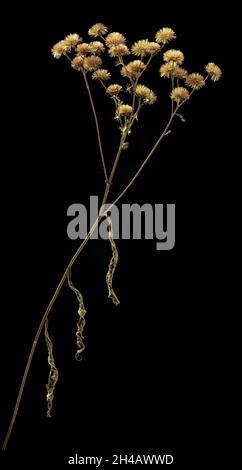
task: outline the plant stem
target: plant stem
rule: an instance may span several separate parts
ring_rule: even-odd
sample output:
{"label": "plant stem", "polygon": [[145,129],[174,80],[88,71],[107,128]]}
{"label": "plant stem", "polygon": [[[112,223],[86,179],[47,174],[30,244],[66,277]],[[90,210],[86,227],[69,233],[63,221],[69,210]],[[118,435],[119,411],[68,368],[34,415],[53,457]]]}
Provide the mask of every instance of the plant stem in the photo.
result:
{"label": "plant stem", "polygon": [[124,189],[114,201],[108,208],[107,211],[111,209],[111,207],[117,203],[124,195],[133,184],[143,169],[144,167],[150,159],[156,149],[160,143],[167,133],[172,122],[178,110],[181,105],[177,105],[170,118],[164,130],[161,134],[159,138],[157,140],[149,153],[146,158],[137,171],[134,176]]}
{"label": "plant stem", "polygon": [[[5,450],[8,444],[17,415],[21,401],[26,382],[29,372],[35,350],[41,333],[44,327],[45,323],[60,292],[71,268],[84,248],[101,219],[106,214],[100,214],[97,218],[86,237],[81,244],[71,259],[64,272],[43,316],[39,325],[33,341],[24,372],[19,390],[12,417],[3,443],[2,450]],[[147,156],[143,163],[130,182],[109,207],[107,210],[117,203],[120,199],[127,191],[137,178],[149,160],[160,143],[167,133],[177,111],[181,105],[177,105],[168,122],[165,128]],[[106,185],[101,206],[106,203],[109,193],[111,184],[113,180],[122,151],[125,140],[126,139],[129,126],[128,126],[127,130],[121,137],[119,146],[109,178],[106,178]],[[97,133],[100,139],[99,129],[97,126]],[[94,108],[93,100],[90,100]],[[89,86],[87,82],[88,88],[89,90]],[[94,116],[96,116],[95,112]]]}
{"label": "plant stem", "polygon": [[[99,215],[93,225],[89,232],[83,241],[80,246],[71,259],[65,271],[60,280],[60,281],[42,318],[33,341],[24,372],[21,383],[16,402],[13,413],[6,436],[1,450],[5,450],[7,446],[16,418],[22,397],[26,382],[33,357],[40,335],[44,327],[45,323],[54,304],[61,290],[71,268],[82,251],[98,224],[101,219],[104,215]],[[106,179],[106,185],[103,197],[101,206],[105,204],[107,200],[111,185],[117,166],[122,150],[122,145],[126,138],[126,133],[121,136],[119,147],[116,156],[111,173],[109,178]]]}
{"label": "plant stem", "polygon": [[85,71],[83,71],[83,75],[85,83],[87,89],[90,102],[94,118],[95,122],[96,130],[98,141],[99,149],[105,178],[105,183],[108,179],[107,171],[105,163],[104,156],[101,139],[99,125],[96,112],[95,107],[93,100],[91,90],[88,81]]}
{"label": "plant stem", "polygon": [[[173,91],[174,87],[174,77],[172,74],[171,79],[171,86],[172,84],[171,89],[172,87],[171,91]],[[172,114],[174,110],[174,102],[175,101],[171,100],[171,110]]]}
{"label": "plant stem", "polygon": [[69,272],[72,266],[84,248],[86,244],[90,238],[102,216],[99,216],[94,223],[92,227],[86,237],[83,241],[80,246],[71,259],[59,283],[43,316],[40,323],[35,336],[28,358],[22,379],[16,402],[13,413],[7,433],[2,447],[2,451],[6,449],[18,411],[22,396],[31,364],[34,353],[41,333],[51,310],[61,290]]}

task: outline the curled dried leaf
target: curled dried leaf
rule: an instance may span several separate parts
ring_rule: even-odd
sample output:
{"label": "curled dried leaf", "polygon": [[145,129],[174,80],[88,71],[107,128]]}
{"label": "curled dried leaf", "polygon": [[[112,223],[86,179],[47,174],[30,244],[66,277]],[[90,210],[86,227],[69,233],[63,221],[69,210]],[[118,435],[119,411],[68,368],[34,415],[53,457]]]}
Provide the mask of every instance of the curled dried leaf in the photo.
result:
{"label": "curled dried leaf", "polygon": [[47,417],[51,417],[52,406],[54,397],[54,392],[56,384],[58,380],[58,376],[59,376],[58,370],[55,364],[53,352],[53,344],[50,338],[48,330],[48,320],[46,320],[45,325],[45,338],[48,354],[48,362],[50,366],[50,370],[49,375],[48,382],[46,385],[47,393],[46,397],[47,403]]}
{"label": "curled dried leaf", "polygon": [[118,259],[118,252],[113,236],[113,231],[111,218],[107,216],[108,227],[109,231],[109,239],[111,246],[112,252],[112,256],[108,267],[108,271],[106,275],[106,281],[108,289],[108,297],[112,300],[115,305],[119,305],[120,302],[115,293],[113,287],[113,278],[115,270],[117,265]]}
{"label": "curled dried leaf", "polygon": [[78,318],[76,334],[77,351],[75,355],[76,360],[79,361],[82,359],[81,353],[83,352],[85,348],[84,341],[84,335],[83,335],[85,324],[85,318],[86,310],[84,304],[83,297],[81,293],[74,285],[71,279],[71,270],[69,270],[67,278],[69,287],[75,294],[78,301],[79,306],[78,307]]}

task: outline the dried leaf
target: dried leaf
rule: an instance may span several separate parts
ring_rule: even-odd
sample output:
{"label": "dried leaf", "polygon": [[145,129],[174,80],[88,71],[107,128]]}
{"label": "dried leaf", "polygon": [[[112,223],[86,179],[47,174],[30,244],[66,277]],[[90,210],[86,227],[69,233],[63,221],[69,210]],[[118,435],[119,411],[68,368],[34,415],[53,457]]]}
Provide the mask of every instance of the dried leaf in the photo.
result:
{"label": "dried leaf", "polygon": [[69,287],[75,294],[78,301],[79,306],[78,309],[78,314],[79,318],[78,318],[76,334],[77,351],[75,355],[76,360],[79,361],[82,359],[81,354],[84,350],[85,349],[83,331],[84,333],[85,321],[85,316],[86,312],[84,304],[83,297],[79,290],[75,287],[71,279],[71,270],[69,270],[67,278]]}
{"label": "dried leaf", "polygon": [[46,397],[47,403],[47,417],[51,417],[52,404],[53,402],[54,396],[54,392],[56,384],[57,383],[59,374],[55,364],[53,352],[53,344],[50,338],[48,330],[48,320],[46,320],[45,325],[45,337],[48,354],[48,362],[50,366],[49,378],[48,379],[48,384],[46,384],[47,393]]}
{"label": "dried leaf", "polygon": [[106,275],[106,281],[109,293],[108,296],[112,300],[115,305],[119,305],[120,302],[115,293],[113,289],[113,284],[112,286],[114,273],[117,265],[118,259],[118,253],[116,245],[113,238],[113,234],[112,223],[111,218],[107,216],[108,225],[109,231],[109,240],[111,245],[112,253],[112,257],[109,264],[108,271]]}

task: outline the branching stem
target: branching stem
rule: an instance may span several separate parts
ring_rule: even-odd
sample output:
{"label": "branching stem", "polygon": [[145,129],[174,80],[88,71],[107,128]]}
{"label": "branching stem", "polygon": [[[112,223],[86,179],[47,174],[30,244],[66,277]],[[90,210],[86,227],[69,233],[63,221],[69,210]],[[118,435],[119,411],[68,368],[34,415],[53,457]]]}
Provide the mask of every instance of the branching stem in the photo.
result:
{"label": "branching stem", "polygon": [[[28,358],[20,386],[12,417],[9,426],[2,448],[4,450],[6,449],[17,415],[25,386],[36,347],[40,336],[54,304],[59,295],[73,265],[83,250],[100,221],[106,214],[99,214],[97,218],[86,237],[81,244],[71,259],[66,268],[52,297],[47,307],[41,320],[35,335]],[[85,73],[83,74],[90,100],[95,121],[100,153],[102,161],[106,184],[101,206],[106,204],[110,189],[117,167],[123,149],[123,145],[126,139],[128,131],[133,123],[133,115],[126,130],[121,136],[119,145],[115,159],[109,177],[108,177],[103,155],[102,146],[98,122],[94,104],[90,88]],[[109,209],[120,200],[136,180],[164,137],[169,133],[169,129],[174,118],[181,104],[177,104],[175,110],[172,112],[167,124],[142,164],[129,183],[109,207]]]}

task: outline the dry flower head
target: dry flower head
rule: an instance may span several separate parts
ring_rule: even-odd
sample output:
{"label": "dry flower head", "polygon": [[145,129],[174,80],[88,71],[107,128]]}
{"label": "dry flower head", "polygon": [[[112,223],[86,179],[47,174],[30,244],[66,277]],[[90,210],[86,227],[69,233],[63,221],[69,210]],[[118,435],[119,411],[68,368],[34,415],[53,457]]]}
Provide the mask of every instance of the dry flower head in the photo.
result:
{"label": "dry flower head", "polygon": [[128,77],[133,79],[137,78],[142,70],[146,67],[144,62],[140,60],[135,60],[128,63],[128,64],[122,67],[121,71],[121,75],[125,77]]}
{"label": "dry flower head", "polygon": [[100,55],[103,51],[104,53],[105,48],[103,43],[99,41],[92,41],[94,42],[90,42],[89,45],[90,52],[93,54]]}
{"label": "dry flower head", "polygon": [[205,86],[205,82],[204,78],[201,74],[197,73],[193,73],[186,76],[186,85],[195,90],[197,90]]}
{"label": "dry flower head", "polygon": [[79,43],[83,40],[82,39],[78,34],[74,33],[75,34],[70,34],[65,37],[66,38],[58,42],[52,47],[51,51],[54,58],[59,59],[61,56],[66,54],[71,51],[72,48],[76,47],[78,43]]}
{"label": "dry flower head", "polygon": [[52,47],[51,51],[54,58],[58,59],[63,55],[70,51],[71,49],[71,47],[67,45],[65,41],[63,40],[57,43]]}
{"label": "dry flower head", "polygon": [[117,45],[121,44],[125,44],[126,40],[125,36],[122,34],[118,32],[111,32],[113,33],[109,33],[106,37],[105,40],[107,47],[117,46]]}
{"label": "dry flower head", "polygon": [[157,98],[155,94],[151,89],[144,85],[140,84],[138,84],[135,90],[136,95],[140,98],[141,98],[144,103],[147,104],[154,104]]}
{"label": "dry flower head", "polygon": [[184,61],[184,55],[182,51],[173,49],[171,49],[164,52],[163,56],[164,62],[170,62],[170,61],[174,62],[178,65],[181,65]]}
{"label": "dry flower head", "polygon": [[83,66],[86,71],[94,71],[101,67],[102,63],[102,61],[100,57],[95,55],[91,55],[86,57],[85,57],[83,62]]}
{"label": "dry flower head", "polygon": [[175,33],[171,28],[165,27],[157,31],[157,32],[155,36],[156,42],[160,43],[165,44],[176,38],[176,34]]}
{"label": "dry flower head", "polygon": [[222,73],[221,69],[214,63],[212,61],[205,66],[205,69],[209,75],[212,81],[216,82],[217,81],[221,78]]}
{"label": "dry flower head", "polygon": [[105,69],[98,69],[93,73],[92,77],[94,80],[105,81],[110,79],[111,77],[111,75],[109,71]]}
{"label": "dry flower head", "polygon": [[187,70],[185,70],[185,69],[181,67],[176,65],[173,70],[172,73],[173,76],[178,79],[184,79],[186,78],[188,74]]}
{"label": "dry flower head", "polygon": [[71,62],[71,67],[76,70],[79,71],[81,71],[83,67],[83,63],[85,58],[85,56],[79,55],[74,58],[73,59]]}
{"label": "dry flower head", "polygon": [[130,115],[133,111],[133,110],[132,106],[126,104],[122,104],[118,106],[117,111],[120,116],[125,116]]}
{"label": "dry flower head", "polygon": [[112,84],[110,85],[106,88],[106,92],[111,95],[118,95],[122,89],[122,86],[118,84]]}
{"label": "dry flower head", "polygon": [[88,34],[93,37],[101,37],[108,33],[108,28],[102,23],[96,23],[88,30]]}
{"label": "dry flower head", "polygon": [[74,47],[82,41],[82,38],[76,33],[72,34],[70,34],[66,36],[64,40],[68,46],[69,45],[72,49]]}
{"label": "dry flower head", "polygon": [[148,39],[143,39],[145,40],[140,40],[134,43],[132,47],[131,48],[132,53],[137,56],[140,56],[153,55],[159,52],[161,49],[160,45],[155,42],[149,42]]}
{"label": "dry flower head", "polygon": [[110,47],[108,52],[111,58],[112,57],[121,57],[129,54],[130,52],[128,48],[125,44],[119,44]]}
{"label": "dry flower head", "polygon": [[189,93],[187,89],[183,87],[175,87],[172,91],[170,96],[172,100],[179,104],[182,102],[187,101],[185,100],[189,99]]}

